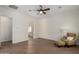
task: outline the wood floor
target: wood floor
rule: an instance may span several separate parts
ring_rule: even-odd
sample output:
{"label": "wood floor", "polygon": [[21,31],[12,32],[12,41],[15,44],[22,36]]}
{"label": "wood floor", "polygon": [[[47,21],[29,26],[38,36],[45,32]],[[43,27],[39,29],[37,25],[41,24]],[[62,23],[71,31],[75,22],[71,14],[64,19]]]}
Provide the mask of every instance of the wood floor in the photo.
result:
{"label": "wood floor", "polygon": [[4,44],[0,49],[0,53],[3,54],[78,54],[79,52],[79,47],[72,47],[66,48],[68,47],[62,47],[60,48],[56,47],[53,43],[55,42],[53,40],[41,39],[29,39],[29,41],[22,42],[17,44],[12,45],[12,44],[8,42],[8,44]]}

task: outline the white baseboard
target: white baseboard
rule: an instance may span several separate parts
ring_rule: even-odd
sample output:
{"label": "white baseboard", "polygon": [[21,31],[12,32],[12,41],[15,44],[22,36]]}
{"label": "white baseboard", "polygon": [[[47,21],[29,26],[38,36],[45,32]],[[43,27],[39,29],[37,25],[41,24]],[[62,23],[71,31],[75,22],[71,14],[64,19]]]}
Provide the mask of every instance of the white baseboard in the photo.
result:
{"label": "white baseboard", "polygon": [[42,39],[51,40],[55,40],[53,39],[46,38],[40,37],[34,39]]}

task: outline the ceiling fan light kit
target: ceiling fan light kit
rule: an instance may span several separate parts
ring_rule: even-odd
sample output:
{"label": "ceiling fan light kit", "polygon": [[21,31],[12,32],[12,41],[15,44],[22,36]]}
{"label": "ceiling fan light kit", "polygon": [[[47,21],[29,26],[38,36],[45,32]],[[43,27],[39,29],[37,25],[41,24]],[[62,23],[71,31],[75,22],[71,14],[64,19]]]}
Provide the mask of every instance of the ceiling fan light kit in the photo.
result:
{"label": "ceiling fan light kit", "polygon": [[40,15],[41,14],[44,12],[40,11]]}

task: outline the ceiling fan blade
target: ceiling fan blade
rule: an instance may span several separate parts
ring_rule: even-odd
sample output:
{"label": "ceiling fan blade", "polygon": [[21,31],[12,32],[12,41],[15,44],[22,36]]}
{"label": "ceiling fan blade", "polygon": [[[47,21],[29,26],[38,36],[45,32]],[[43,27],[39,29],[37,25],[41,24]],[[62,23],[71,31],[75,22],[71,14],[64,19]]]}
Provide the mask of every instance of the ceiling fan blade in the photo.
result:
{"label": "ceiling fan blade", "polygon": [[49,8],[47,8],[42,11],[47,11],[51,9]]}
{"label": "ceiling fan blade", "polygon": [[43,11],[43,14],[45,14],[47,13]]}
{"label": "ceiling fan blade", "polygon": [[40,12],[42,10],[35,10]]}
{"label": "ceiling fan blade", "polygon": [[43,7],[41,4],[40,6],[41,10]]}

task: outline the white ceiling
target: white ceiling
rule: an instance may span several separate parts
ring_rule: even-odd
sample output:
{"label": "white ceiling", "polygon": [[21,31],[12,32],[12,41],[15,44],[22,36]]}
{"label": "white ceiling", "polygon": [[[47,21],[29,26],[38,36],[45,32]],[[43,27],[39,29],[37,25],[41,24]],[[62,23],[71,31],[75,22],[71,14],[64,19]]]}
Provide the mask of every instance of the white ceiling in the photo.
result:
{"label": "white ceiling", "polygon": [[[65,11],[78,10],[79,10],[79,6],[75,5],[74,6],[72,5],[43,5],[43,8],[50,8],[50,10],[49,12],[48,10],[46,15],[37,15],[38,12],[36,11],[28,11],[31,10],[35,10],[39,9],[39,5],[15,5],[19,7],[16,11],[20,12],[21,13],[26,15],[35,16],[35,17],[38,16],[47,16],[54,15],[56,13]],[[9,8],[8,5],[0,5],[0,7],[8,8],[8,9],[12,10],[12,8]],[[58,8],[61,6],[63,8]]]}

